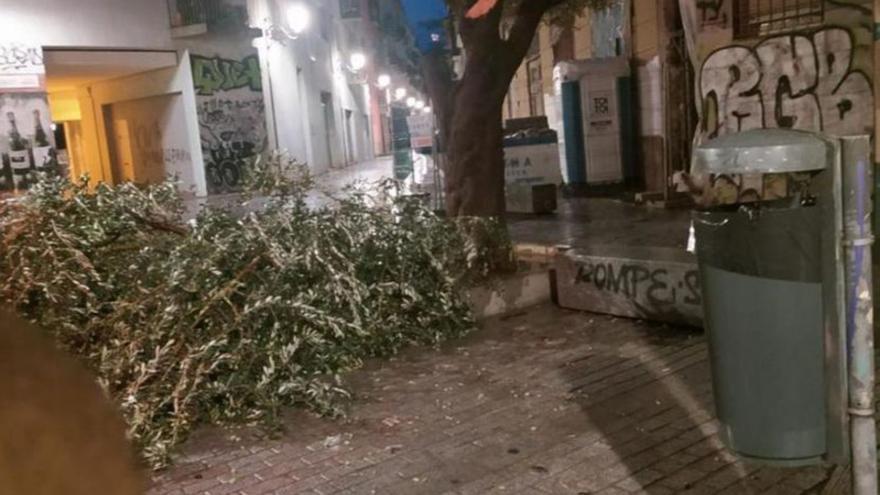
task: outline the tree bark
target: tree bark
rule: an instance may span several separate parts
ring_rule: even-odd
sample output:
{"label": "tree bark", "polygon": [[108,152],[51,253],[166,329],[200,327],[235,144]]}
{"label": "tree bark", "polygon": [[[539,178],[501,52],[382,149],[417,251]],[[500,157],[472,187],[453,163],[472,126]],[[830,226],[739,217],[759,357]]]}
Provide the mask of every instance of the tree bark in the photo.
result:
{"label": "tree bark", "polygon": [[509,83],[486,74],[482,77],[466,76],[463,80],[453,104],[448,153],[449,159],[446,175],[446,198],[447,215],[454,217],[462,216],[501,217],[505,215],[505,172],[504,168],[502,112],[503,99]]}
{"label": "tree bark", "polygon": [[472,0],[464,3],[456,14],[466,57],[466,67],[461,80],[456,84],[440,71],[436,62],[426,59],[423,70],[435,107],[443,106],[437,114],[441,129],[441,135],[448,137],[448,164],[446,168],[446,209],[449,216],[503,217],[506,211],[502,113],[503,103],[512,79],[523,59],[535,35],[542,16],[552,7],[560,4],[563,0],[531,0],[518,3],[506,31],[506,36],[502,36],[502,18],[505,2],[500,0],[483,15],[477,18],[469,18],[465,14],[477,1]]}

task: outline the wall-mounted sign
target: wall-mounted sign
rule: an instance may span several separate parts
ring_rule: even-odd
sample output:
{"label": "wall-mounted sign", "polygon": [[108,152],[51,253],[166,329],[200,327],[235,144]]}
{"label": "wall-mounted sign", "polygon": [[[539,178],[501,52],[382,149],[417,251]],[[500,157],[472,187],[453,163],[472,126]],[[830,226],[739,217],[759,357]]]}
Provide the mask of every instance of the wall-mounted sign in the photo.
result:
{"label": "wall-mounted sign", "polygon": [[419,114],[408,117],[407,121],[409,128],[412,149],[421,149],[433,147],[434,137],[434,120],[432,114]]}
{"label": "wall-mounted sign", "polygon": [[605,90],[598,90],[589,92],[588,108],[587,111],[590,129],[593,133],[608,130],[614,125],[614,119],[613,92]]}
{"label": "wall-mounted sign", "polygon": [[411,137],[408,122],[409,109],[397,106],[392,106],[391,110],[392,116],[392,142],[394,161],[394,175],[397,180],[406,180],[414,171],[411,143]]}
{"label": "wall-mounted sign", "polygon": [[4,92],[45,92],[45,67],[43,63],[43,54],[40,46],[28,46],[14,43],[6,45],[0,45],[0,89]]}

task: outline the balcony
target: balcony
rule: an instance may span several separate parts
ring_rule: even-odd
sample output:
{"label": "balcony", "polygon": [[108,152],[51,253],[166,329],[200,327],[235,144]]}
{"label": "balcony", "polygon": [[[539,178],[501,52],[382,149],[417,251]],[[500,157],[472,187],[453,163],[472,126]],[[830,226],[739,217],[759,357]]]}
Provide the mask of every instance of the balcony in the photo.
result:
{"label": "balcony", "polygon": [[247,10],[243,5],[231,5],[223,0],[167,0],[168,4],[170,26],[172,31],[172,36],[176,38],[190,37],[202,35],[212,31],[224,31],[246,29],[247,25]]}

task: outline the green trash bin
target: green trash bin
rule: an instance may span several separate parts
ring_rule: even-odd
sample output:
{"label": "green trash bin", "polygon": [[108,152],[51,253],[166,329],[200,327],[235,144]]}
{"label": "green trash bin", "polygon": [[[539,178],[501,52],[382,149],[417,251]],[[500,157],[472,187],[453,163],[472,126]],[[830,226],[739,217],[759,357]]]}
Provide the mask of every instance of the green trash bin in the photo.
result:
{"label": "green trash bin", "polygon": [[[818,200],[811,194],[774,201],[722,206],[694,212],[693,219],[713,377],[713,388],[721,438],[730,449],[743,458],[769,464],[792,466],[819,464],[828,458],[829,450],[841,450],[839,435],[829,431],[829,418],[835,418],[829,406],[829,383],[838,383],[840,375],[830,372],[828,347],[837,344],[828,340],[829,316],[833,317],[833,281],[826,283],[835,254],[830,252],[829,224],[830,194],[820,195]],[[812,171],[818,177],[834,169],[832,144],[818,136],[795,131],[761,130],[718,138],[695,151],[694,171],[706,173],[746,174]]]}
{"label": "green trash bin", "polygon": [[751,210],[694,212],[694,221],[709,338],[717,416],[722,426],[721,435],[726,444],[739,455],[759,460],[813,463],[826,453],[826,424],[821,265],[821,215],[818,207]]}

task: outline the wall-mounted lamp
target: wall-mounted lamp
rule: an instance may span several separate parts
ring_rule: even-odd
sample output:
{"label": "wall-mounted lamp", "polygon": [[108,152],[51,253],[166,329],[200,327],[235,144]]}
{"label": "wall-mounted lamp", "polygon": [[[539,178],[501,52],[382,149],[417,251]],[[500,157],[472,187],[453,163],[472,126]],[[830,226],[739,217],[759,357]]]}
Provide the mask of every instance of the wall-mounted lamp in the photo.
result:
{"label": "wall-mounted lamp", "polygon": [[302,3],[295,3],[290,6],[287,11],[287,19],[290,30],[296,36],[300,35],[308,29],[311,24],[312,16],[311,10]]}
{"label": "wall-mounted lamp", "polygon": [[356,72],[362,70],[366,66],[367,62],[367,57],[361,52],[355,52],[350,55],[349,65],[351,70]]}

